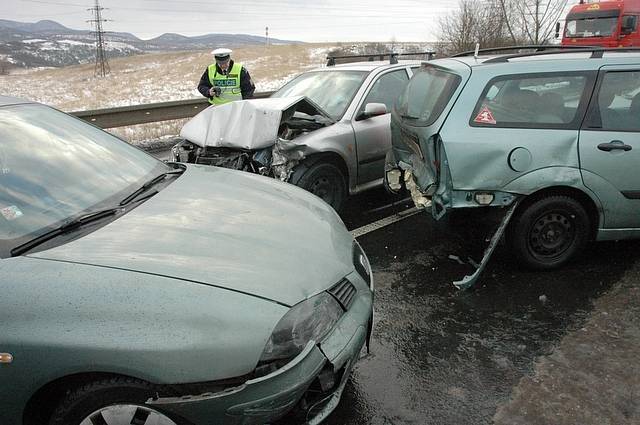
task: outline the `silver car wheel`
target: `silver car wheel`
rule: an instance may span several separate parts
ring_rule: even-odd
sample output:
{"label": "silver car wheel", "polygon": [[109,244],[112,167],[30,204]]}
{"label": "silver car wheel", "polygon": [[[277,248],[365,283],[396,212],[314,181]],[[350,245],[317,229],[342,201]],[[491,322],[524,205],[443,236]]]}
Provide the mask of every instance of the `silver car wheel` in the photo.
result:
{"label": "silver car wheel", "polygon": [[152,409],[137,405],[119,405],[121,404],[104,407],[92,413],[81,421],[80,425],[129,425],[133,424],[140,425],[177,425],[176,423],[163,414]]}

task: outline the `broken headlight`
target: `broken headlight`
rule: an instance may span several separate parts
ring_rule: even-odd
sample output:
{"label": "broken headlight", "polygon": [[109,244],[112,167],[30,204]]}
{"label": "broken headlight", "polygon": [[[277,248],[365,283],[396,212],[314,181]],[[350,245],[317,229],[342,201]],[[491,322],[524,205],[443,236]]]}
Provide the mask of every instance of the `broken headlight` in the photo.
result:
{"label": "broken headlight", "polygon": [[275,328],[263,351],[260,361],[260,365],[285,360],[289,360],[298,355],[310,341],[321,342],[324,338],[333,328],[344,312],[341,306],[329,293],[323,292],[292,307],[278,323]]}

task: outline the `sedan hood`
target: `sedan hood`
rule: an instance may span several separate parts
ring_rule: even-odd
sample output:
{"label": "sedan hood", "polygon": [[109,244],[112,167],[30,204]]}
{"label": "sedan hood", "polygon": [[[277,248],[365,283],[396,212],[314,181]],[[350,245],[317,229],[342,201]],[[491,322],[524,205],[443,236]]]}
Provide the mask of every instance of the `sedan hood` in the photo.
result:
{"label": "sedan hood", "polygon": [[181,137],[202,147],[206,146],[236,148],[250,150],[261,149],[275,144],[278,139],[278,134],[283,122],[287,121],[295,115],[300,115],[319,123],[328,124],[333,122],[323,110],[311,100],[303,96],[294,97],[255,99],[236,101],[216,106],[209,107],[201,112],[185,124],[180,133]]}
{"label": "sedan hood", "polygon": [[248,294],[290,306],[331,287],[355,268],[352,262],[352,237],[333,209],[316,197],[294,186],[263,177],[215,167],[190,165],[185,172],[167,187],[135,209],[96,231],[66,244],[29,255],[39,258],[113,268],[164,276],[194,283],[210,285]]}

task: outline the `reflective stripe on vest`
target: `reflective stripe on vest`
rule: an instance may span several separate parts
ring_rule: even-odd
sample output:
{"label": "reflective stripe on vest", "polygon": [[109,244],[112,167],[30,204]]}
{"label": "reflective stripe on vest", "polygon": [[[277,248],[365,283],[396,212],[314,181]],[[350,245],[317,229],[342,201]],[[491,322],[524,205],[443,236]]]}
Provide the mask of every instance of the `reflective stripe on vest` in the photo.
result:
{"label": "reflective stripe on vest", "polygon": [[209,81],[213,87],[220,87],[221,91],[220,95],[209,99],[210,104],[218,105],[242,99],[240,84],[240,76],[243,64],[235,63],[227,75],[218,73],[216,67],[216,63],[209,65],[208,70]]}

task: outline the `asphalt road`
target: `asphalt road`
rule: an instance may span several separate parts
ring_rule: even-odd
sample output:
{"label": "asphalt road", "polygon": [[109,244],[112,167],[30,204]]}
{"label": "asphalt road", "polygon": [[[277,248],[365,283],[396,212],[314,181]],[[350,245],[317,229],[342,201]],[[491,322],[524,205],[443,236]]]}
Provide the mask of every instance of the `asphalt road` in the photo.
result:
{"label": "asphalt road", "polygon": [[[463,216],[436,223],[427,213],[420,213],[357,238],[368,254],[374,271],[375,287],[375,325],[370,354],[363,357],[356,366],[337,409],[324,424],[331,425],[398,424],[490,424],[497,408],[507,402],[521,377],[533,375],[536,358],[549,354],[569,332],[580,328],[593,308],[593,302],[608,291],[640,258],[640,241],[593,243],[579,260],[559,271],[541,273],[522,270],[511,259],[505,246],[499,246],[477,286],[463,293],[450,283],[472,272],[472,267],[449,257],[479,260],[492,229]],[[383,190],[374,190],[350,199],[342,215],[347,227],[352,230],[413,207],[411,202],[387,195]],[[165,151],[156,156],[167,156]]]}
{"label": "asphalt road", "polygon": [[[479,283],[472,291],[460,292],[450,283],[470,273],[472,268],[449,258],[450,254],[465,259],[470,256],[478,261],[491,230],[465,217],[456,217],[454,221],[436,223],[424,212],[358,238],[372,262],[376,287],[375,310],[376,318],[370,355],[360,360],[345,391],[341,403],[325,424],[479,424],[490,423],[498,405],[508,400],[513,388],[523,376],[532,373],[536,357],[550,353],[566,333],[581,327],[592,308],[593,301],[606,292],[640,257],[640,242],[593,243],[577,262],[559,271],[539,273],[521,270],[511,259],[505,246],[499,246]],[[400,205],[379,208],[393,201],[380,191],[363,195],[350,201],[344,216],[347,225],[352,228],[408,207]]]}

